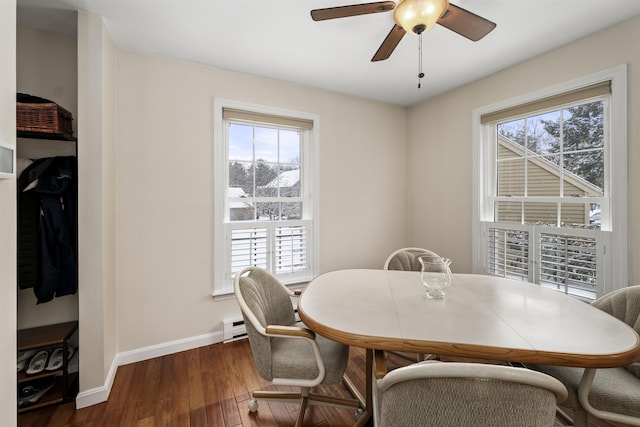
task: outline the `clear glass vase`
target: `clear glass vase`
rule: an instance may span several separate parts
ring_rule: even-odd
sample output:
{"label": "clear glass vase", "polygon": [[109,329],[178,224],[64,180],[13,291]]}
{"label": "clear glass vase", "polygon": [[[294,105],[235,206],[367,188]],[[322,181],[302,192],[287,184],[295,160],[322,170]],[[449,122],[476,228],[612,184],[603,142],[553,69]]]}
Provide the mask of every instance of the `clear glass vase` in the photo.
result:
{"label": "clear glass vase", "polygon": [[426,293],[426,297],[432,299],[441,299],[445,297],[444,289],[450,286],[451,282],[451,273],[450,268],[451,260],[437,256],[430,255],[426,255],[418,258],[421,265],[420,279],[427,290]]}

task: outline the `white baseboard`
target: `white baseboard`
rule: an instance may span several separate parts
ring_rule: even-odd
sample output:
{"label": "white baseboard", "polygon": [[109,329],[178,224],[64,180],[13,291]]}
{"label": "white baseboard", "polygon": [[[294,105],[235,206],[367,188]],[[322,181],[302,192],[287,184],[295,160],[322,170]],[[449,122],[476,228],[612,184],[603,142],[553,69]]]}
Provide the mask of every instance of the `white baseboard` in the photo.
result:
{"label": "white baseboard", "polygon": [[222,332],[210,333],[146,347],[119,353],[115,357],[112,363],[104,385],[78,393],[76,400],[76,408],[79,409],[107,401],[118,367],[124,365],[179,352],[193,349],[222,342],[224,337]]}
{"label": "white baseboard", "polygon": [[205,334],[198,336],[182,339],[119,353],[116,357],[119,366],[124,365],[162,356],[205,346],[221,342],[223,338],[222,332],[215,332],[213,333]]}

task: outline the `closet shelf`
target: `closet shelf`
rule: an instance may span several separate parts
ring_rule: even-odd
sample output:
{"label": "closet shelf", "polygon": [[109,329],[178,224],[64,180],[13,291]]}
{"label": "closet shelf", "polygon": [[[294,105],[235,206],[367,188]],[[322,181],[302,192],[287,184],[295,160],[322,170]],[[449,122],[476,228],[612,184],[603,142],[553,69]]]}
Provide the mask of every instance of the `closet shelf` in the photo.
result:
{"label": "closet shelf", "polygon": [[49,346],[60,345],[69,340],[78,328],[78,320],[68,322],[20,330],[17,331],[17,349],[20,351]]}
{"label": "closet shelf", "polygon": [[17,131],[17,137],[22,138],[39,139],[43,139],[65,141],[71,141],[76,142],[78,138],[62,134],[42,133],[37,132],[33,132]]}

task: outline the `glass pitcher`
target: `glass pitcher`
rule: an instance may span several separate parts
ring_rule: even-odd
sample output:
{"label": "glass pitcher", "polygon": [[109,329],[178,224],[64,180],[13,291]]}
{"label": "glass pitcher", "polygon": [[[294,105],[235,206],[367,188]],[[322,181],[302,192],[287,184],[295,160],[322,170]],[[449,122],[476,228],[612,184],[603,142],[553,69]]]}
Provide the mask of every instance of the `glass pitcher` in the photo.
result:
{"label": "glass pitcher", "polygon": [[451,273],[450,268],[451,260],[437,256],[427,255],[418,257],[421,266],[420,279],[423,284],[426,288],[426,297],[433,299],[441,299],[445,297],[444,289],[451,285]]}

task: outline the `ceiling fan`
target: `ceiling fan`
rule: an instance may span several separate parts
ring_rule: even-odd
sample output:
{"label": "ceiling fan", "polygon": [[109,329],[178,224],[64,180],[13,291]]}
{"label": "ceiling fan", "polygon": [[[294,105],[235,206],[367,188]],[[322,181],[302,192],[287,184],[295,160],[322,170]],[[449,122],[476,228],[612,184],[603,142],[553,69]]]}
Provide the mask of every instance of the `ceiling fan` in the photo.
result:
{"label": "ceiling fan", "polygon": [[394,10],[394,16],[395,24],[372,58],[372,62],[388,59],[405,34],[411,32],[419,35],[429,30],[437,23],[473,41],[478,41],[494,29],[496,24],[462,8],[449,3],[449,0],[399,0],[397,5],[392,1],[381,1],[377,2],[334,7],[312,10],[311,14],[313,21],[319,21],[368,14],[384,12]]}

